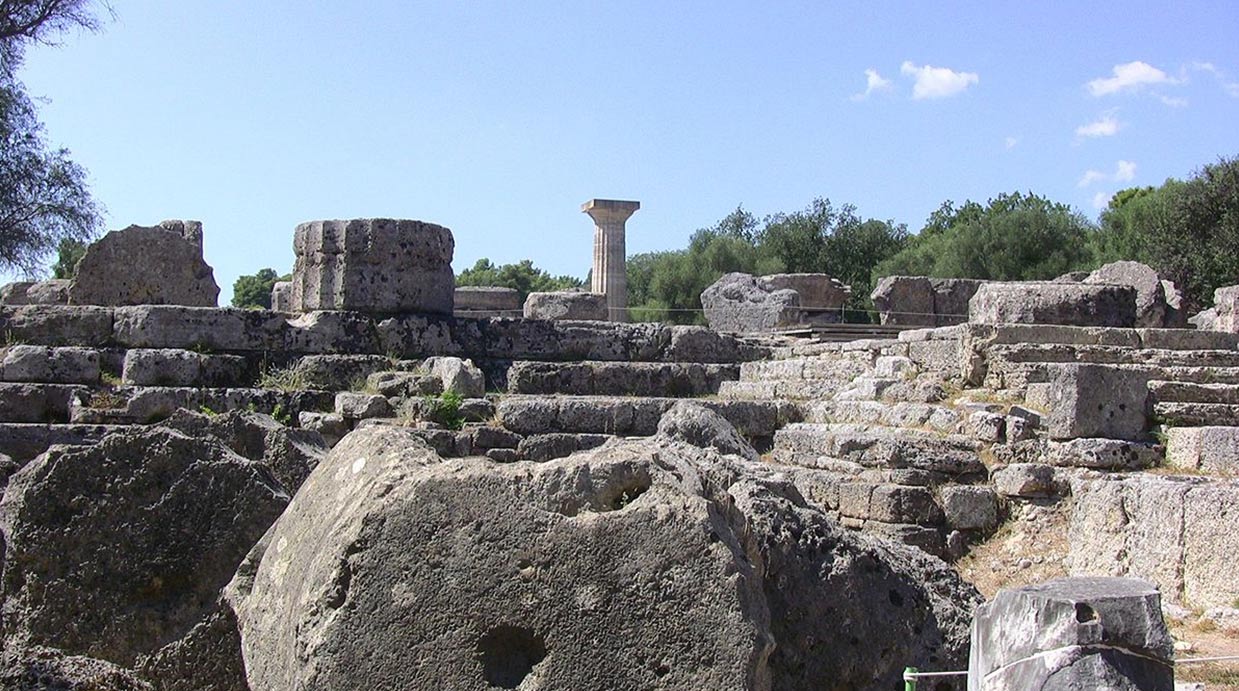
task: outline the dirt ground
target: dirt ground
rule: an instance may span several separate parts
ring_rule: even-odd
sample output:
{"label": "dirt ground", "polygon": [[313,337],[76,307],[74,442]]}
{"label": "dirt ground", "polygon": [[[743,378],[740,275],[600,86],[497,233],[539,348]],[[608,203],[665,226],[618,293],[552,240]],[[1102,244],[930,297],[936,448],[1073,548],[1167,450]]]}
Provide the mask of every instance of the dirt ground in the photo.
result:
{"label": "dirt ground", "polygon": [[[1013,504],[1008,507],[1009,518],[1001,528],[985,542],[976,546],[955,565],[963,577],[977,587],[987,598],[991,598],[1001,589],[1020,586],[1066,576],[1067,539],[1071,499]],[[1181,611],[1182,618],[1167,618],[1175,642],[1177,659],[1239,655],[1239,629],[1223,630],[1197,612]],[[1176,682],[1203,682],[1207,691],[1239,691],[1239,660],[1214,663],[1181,663],[1176,670]]]}

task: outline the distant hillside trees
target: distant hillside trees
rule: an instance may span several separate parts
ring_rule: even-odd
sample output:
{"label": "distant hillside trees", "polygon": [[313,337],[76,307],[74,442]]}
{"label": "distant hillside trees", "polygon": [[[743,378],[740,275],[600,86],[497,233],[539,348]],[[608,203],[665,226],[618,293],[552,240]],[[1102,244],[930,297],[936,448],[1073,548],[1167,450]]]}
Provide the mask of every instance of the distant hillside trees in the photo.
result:
{"label": "distant hillside trees", "polygon": [[457,274],[455,284],[459,286],[484,286],[505,287],[517,290],[522,300],[531,292],[541,292],[569,290],[582,287],[585,281],[568,275],[554,276],[545,271],[534,266],[531,260],[526,259],[514,264],[495,265],[487,258],[481,258],[471,267]]}
{"label": "distant hillside trees", "polygon": [[291,275],[279,276],[273,268],[263,268],[253,275],[242,275],[234,282],[232,302],[232,307],[255,309],[271,309],[272,303],[272,290],[275,282],[291,280]]}

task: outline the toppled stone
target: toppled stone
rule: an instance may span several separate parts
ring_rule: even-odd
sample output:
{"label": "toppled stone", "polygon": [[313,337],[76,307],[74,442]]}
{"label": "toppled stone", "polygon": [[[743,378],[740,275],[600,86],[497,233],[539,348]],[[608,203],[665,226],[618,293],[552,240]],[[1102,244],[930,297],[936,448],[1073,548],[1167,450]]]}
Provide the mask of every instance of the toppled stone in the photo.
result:
{"label": "toppled stone", "polygon": [[341,414],[307,411],[303,411],[299,413],[298,423],[301,428],[319,433],[328,447],[334,447],[351,429],[349,423]]}
{"label": "toppled stone", "polygon": [[69,384],[97,384],[100,380],[100,364],[99,353],[96,349],[76,347],[52,347],[29,345],[13,345],[0,350],[3,354],[0,366],[3,381]]}
{"label": "toppled stone", "polygon": [[992,282],[981,285],[970,302],[968,321],[981,324],[1046,324],[1080,326],[1134,327],[1136,322],[1136,290],[1129,286],[1044,282]]}
{"label": "toppled stone", "polygon": [[247,379],[252,379],[252,368],[245,357],[233,355],[207,354],[177,349],[149,349],[133,348],[125,352],[121,376],[122,384],[139,386],[222,387],[239,385]]}
{"label": "toppled stone", "polygon": [[454,293],[454,314],[465,316],[520,316],[522,312],[522,303],[519,292],[512,288],[489,286],[457,286]]}
{"label": "toppled stone", "polygon": [[561,292],[536,292],[528,294],[523,307],[523,315],[526,319],[606,321],[608,312],[606,295],[574,291],[565,291]]}
{"label": "toppled stone", "polygon": [[870,295],[882,324],[891,324],[932,327],[958,324],[968,321],[969,302],[983,281],[974,279],[950,279],[919,276],[889,276],[881,278]]}
{"label": "toppled stone", "polygon": [[1234,286],[1228,286],[1216,289],[1214,293],[1214,317],[1212,327],[1207,327],[1214,330],[1232,333],[1239,333],[1239,285]]}
{"label": "toppled stone", "polygon": [[1163,458],[1163,449],[1156,444],[1101,438],[1080,438],[1061,442],[1049,442],[1044,457],[1045,462],[1055,466],[1085,468],[1113,471],[1136,471],[1159,466]]}
{"label": "toppled stone", "polygon": [[277,281],[272,285],[271,302],[271,307],[272,311],[288,313],[293,311],[292,302],[293,285],[291,281]]}
{"label": "toppled stone", "polygon": [[968,688],[1001,691],[1041,691],[1079,689],[1111,689],[1119,691],[1172,688],[1174,675],[1173,641],[1161,616],[1159,590],[1151,583],[1135,579],[1105,578],[1066,578],[1030,586],[1000,591],[994,600],[979,607],[973,623]]}
{"label": "toppled stone", "polygon": [[432,375],[440,379],[442,392],[451,392],[465,398],[481,398],[485,393],[485,378],[480,369],[476,367],[472,361],[450,356],[438,356],[429,358],[423,363],[423,367]]}
{"label": "toppled stone", "polygon": [[67,305],[69,298],[68,292],[72,281],[65,279],[52,279],[43,281],[33,282],[26,281],[9,283],[0,288],[0,304],[9,305]]}
{"label": "toppled stone", "polygon": [[352,392],[340,392],[335,395],[335,412],[346,419],[355,420],[371,418],[390,417],[394,414],[388,399],[381,395]]}
{"label": "toppled stone", "polygon": [[1139,262],[1131,261],[1117,261],[1105,265],[1090,273],[1082,282],[1092,284],[1107,284],[1131,286],[1135,291],[1136,327],[1151,328],[1169,327],[1174,320],[1163,281],[1153,268]]}
{"label": "toppled stone", "polygon": [[219,291],[211,267],[203,261],[201,223],[194,221],[165,221],[156,227],[130,226],[123,230],[110,232],[89,246],[77,266],[77,272],[69,291],[69,303],[75,305],[176,305],[216,307]]}
{"label": "toppled stone", "polygon": [[[265,691],[311,685],[321,691],[372,687],[541,688],[854,688],[895,685],[905,664],[962,665],[968,612],[978,598],[946,565],[916,552],[849,533],[803,503],[790,485],[736,477],[735,459],[667,440],[628,440],[550,463],[506,465],[469,459],[444,463],[398,428],[370,427],[348,436],[319,468],[228,590],[238,616],[250,688]],[[816,641],[834,640],[846,630],[849,644],[825,648]]]}
{"label": "toppled stone", "polygon": [[212,437],[193,439],[173,430],[155,427],[116,432],[91,448],[55,446],[14,475],[0,504],[0,529],[6,545],[3,575],[6,598],[3,614],[5,641],[47,646],[128,666],[184,635],[210,614],[219,591],[231,577],[241,560],[290,500],[263,465],[238,456]]}
{"label": "toppled stone", "polygon": [[1051,438],[1062,439],[1085,437],[1104,437],[1114,439],[1138,440],[1145,436],[1148,425],[1148,373],[1101,365],[1083,364],[1063,364],[1053,366],[1049,398],[1050,411],[1047,421],[1047,431]]}
{"label": "toppled stone", "polygon": [[1056,480],[1054,468],[1049,465],[1038,463],[1014,463],[997,470],[992,474],[992,480],[998,494],[1009,497],[1026,498],[1034,498],[1054,496],[1061,492],[1059,484]]}
{"label": "toppled stone", "polygon": [[1178,468],[1216,472],[1239,472],[1239,427],[1215,426],[1203,426],[1201,427],[1172,427],[1167,430],[1166,449],[1166,460],[1168,465]]}
{"label": "toppled stone", "polygon": [[316,220],[298,225],[294,235],[295,262],[292,278],[291,311],[346,310],[376,313],[418,313],[450,315],[453,307],[454,279],[451,263],[454,251],[454,240],[450,230],[438,225],[412,220],[383,219]]}
{"label": "toppled stone", "polygon": [[31,647],[5,647],[0,654],[0,688],[13,691],[154,691],[153,687],[130,670],[106,661],[84,656],[67,654],[53,648],[35,646]]}
{"label": "toppled stone", "polygon": [[723,454],[734,454],[751,461],[759,461],[759,455],[725,418],[695,402],[681,401],[672,406],[660,419],[658,425],[658,434],[667,438],[685,442],[701,448],[711,448]]}
{"label": "toppled stone", "polygon": [[970,414],[966,421],[968,433],[977,440],[990,443],[1002,441],[1005,437],[1006,429],[1006,416],[998,413],[979,410]]}
{"label": "toppled stone", "polygon": [[712,329],[731,332],[750,333],[768,331],[800,325],[834,323],[842,321],[842,309],[850,296],[851,288],[829,275],[813,273],[775,274],[760,277],[742,273],[731,273],[723,276],[702,292],[701,299],[706,318]]}
{"label": "toppled stone", "polygon": [[987,486],[955,485],[946,485],[939,490],[939,499],[947,527],[958,530],[979,530],[986,531],[993,530],[998,524],[997,496],[994,490]]}

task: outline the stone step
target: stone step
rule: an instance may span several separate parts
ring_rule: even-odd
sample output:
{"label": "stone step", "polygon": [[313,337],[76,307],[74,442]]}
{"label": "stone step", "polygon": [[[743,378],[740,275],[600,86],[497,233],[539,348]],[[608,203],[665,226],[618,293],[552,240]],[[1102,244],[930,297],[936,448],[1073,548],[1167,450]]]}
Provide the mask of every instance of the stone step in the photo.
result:
{"label": "stone step", "polygon": [[931,403],[905,402],[892,403],[867,400],[825,401],[809,405],[805,414],[805,423],[844,423],[927,429],[942,433],[954,433],[960,430],[965,417],[961,412],[952,408]]}
{"label": "stone step", "polygon": [[515,394],[543,394],[629,396],[694,397],[717,394],[722,383],[738,379],[740,366],[733,364],[664,363],[590,361],[566,363],[519,361],[512,364],[507,373],[508,391]]}
{"label": "stone step", "polygon": [[1165,454],[1167,466],[1191,471],[1224,475],[1239,475],[1239,426],[1220,426],[1172,427],[1165,430]]}
{"label": "stone step", "polygon": [[[680,399],[664,397],[650,398],[599,396],[566,396],[504,395],[496,404],[496,415],[504,428],[522,435],[553,433],[584,433],[623,436],[650,436],[656,432],[659,418]],[[699,401],[702,405],[720,414],[748,438],[769,439],[783,425],[800,419],[802,414],[798,406],[791,401],[733,401],[712,399]]]}
{"label": "stone step", "polygon": [[988,388],[1023,388],[1029,383],[1048,382],[1050,366],[1055,363],[1086,363],[1119,365],[1146,372],[1163,379],[1181,379],[1177,373],[1173,378],[1163,373],[1172,371],[1191,378],[1203,378],[1214,377],[1213,381],[1234,381],[1239,378],[1239,351],[1214,349],[1196,350],[1141,349],[1113,346],[1078,346],[1058,344],[1038,345],[994,345],[988,349],[986,384]]}
{"label": "stone step", "polygon": [[1155,380],[1149,382],[1150,394],[1154,402],[1180,403],[1239,404],[1239,384],[1225,383],[1197,383],[1177,381],[1167,381]]}
{"label": "stone step", "polygon": [[876,355],[867,351],[855,352],[831,353],[817,357],[799,357],[741,363],[739,381],[746,382],[793,381],[815,380],[834,381],[849,381],[869,370],[876,359]]}
{"label": "stone step", "polygon": [[1153,407],[1154,419],[1164,427],[1235,426],[1239,426],[1239,405],[1224,403],[1179,402],[1158,402]]}
{"label": "stone step", "polygon": [[774,461],[817,468],[823,458],[851,461],[866,467],[897,468],[956,476],[984,476],[987,471],[979,456],[981,444],[966,436],[902,428],[870,426],[859,424],[792,423],[775,433],[772,455]]}
{"label": "stone step", "polygon": [[245,388],[135,387],[122,387],[111,389],[89,390],[76,394],[70,406],[68,421],[77,424],[105,425],[144,424],[166,418],[181,407],[196,412],[221,413],[237,410],[250,410],[267,414],[286,424],[295,424],[301,411],[332,411],[335,393],[311,390],[291,391]]}
{"label": "stone step", "polygon": [[34,383],[0,383],[0,423],[67,423],[70,419],[70,410],[75,399],[91,392],[92,387],[77,385]]}
{"label": "stone step", "polygon": [[25,423],[6,423],[0,423],[0,452],[7,455],[20,462],[27,461],[42,453],[53,444],[90,445],[97,443],[107,434],[126,428],[119,425],[51,424]]}
{"label": "stone step", "polygon": [[719,397],[728,400],[763,400],[780,399],[802,401],[820,400],[832,397],[849,385],[846,381],[807,380],[796,381],[790,380],[750,382],[742,381],[723,381],[718,392]]}
{"label": "stone step", "polygon": [[1007,324],[991,325],[967,324],[962,326],[970,339],[983,341],[996,345],[1021,344],[1054,344],[1080,346],[1113,346],[1141,349],[1188,350],[1225,350],[1239,348],[1239,334],[1191,329],[1088,327],[1036,324]]}

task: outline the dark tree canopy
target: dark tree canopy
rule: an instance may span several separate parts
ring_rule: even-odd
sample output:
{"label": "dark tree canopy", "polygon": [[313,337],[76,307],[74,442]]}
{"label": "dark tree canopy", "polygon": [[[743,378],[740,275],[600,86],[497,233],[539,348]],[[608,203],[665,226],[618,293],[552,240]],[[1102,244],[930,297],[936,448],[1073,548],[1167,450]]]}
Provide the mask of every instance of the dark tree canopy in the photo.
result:
{"label": "dark tree canopy", "polygon": [[514,264],[495,265],[488,258],[481,258],[473,266],[460,272],[456,277],[456,286],[482,286],[505,287],[517,290],[522,300],[531,292],[540,292],[568,290],[581,287],[584,283],[581,279],[566,275],[554,276],[534,266],[531,260],[526,259]]}
{"label": "dark tree canopy", "polygon": [[272,305],[272,291],[274,284],[278,281],[286,281],[291,279],[291,275],[279,276],[273,268],[263,268],[253,275],[241,275],[234,283],[233,289],[232,306],[240,308],[263,309],[270,309]]}
{"label": "dark tree canopy", "polygon": [[11,67],[20,61],[22,49],[29,43],[52,43],[55,37],[69,29],[77,28],[94,31],[100,27],[100,20],[94,8],[99,7],[106,12],[111,12],[106,3],[89,0],[0,0],[0,58]]}
{"label": "dark tree canopy", "polygon": [[85,254],[87,247],[86,243],[75,239],[65,238],[60,241],[57,251],[57,260],[52,267],[53,279],[71,279],[76,276],[77,264]]}

